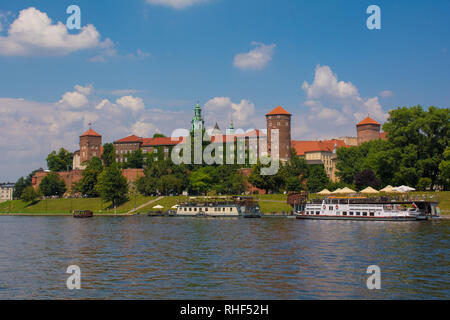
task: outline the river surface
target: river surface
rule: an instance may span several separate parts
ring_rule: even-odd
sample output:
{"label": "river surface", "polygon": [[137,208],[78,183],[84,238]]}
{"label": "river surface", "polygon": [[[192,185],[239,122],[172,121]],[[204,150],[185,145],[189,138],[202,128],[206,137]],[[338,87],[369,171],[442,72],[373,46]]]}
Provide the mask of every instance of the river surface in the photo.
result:
{"label": "river surface", "polygon": [[[310,221],[278,218],[246,219],[151,218],[146,216],[126,217],[97,217],[85,220],[68,217],[22,217],[2,216],[0,220],[0,299],[450,299],[450,262],[449,221],[413,222]],[[78,265],[81,270],[81,290],[67,290],[66,281],[69,276],[66,272],[69,265]],[[381,290],[368,290],[366,283],[369,276],[366,272],[369,265],[378,265],[381,270]]]}

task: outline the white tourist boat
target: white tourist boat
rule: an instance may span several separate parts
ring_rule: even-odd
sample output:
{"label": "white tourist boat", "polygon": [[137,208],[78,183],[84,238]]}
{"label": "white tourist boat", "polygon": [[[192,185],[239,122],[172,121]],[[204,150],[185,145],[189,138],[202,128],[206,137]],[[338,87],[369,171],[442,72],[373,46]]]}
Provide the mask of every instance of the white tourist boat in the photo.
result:
{"label": "white tourist boat", "polygon": [[315,200],[308,202],[295,213],[297,219],[317,219],[340,220],[367,220],[390,221],[410,221],[435,219],[440,217],[440,211],[437,206],[437,202],[424,201],[420,200],[414,201],[403,201],[391,200],[384,198],[371,199],[362,197],[328,197],[323,199]]}
{"label": "white tourist boat", "polygon": [[226,199],[226,197],[202,197],[200,198],[193,198],[189,201],[178,205],[176,212],[176,216],[185,217],[213,217],[217,218],[222,217],[233,217],[256,218],[260,218],[262,215],[258,206],[252,197],[237,197],[232,200]]}

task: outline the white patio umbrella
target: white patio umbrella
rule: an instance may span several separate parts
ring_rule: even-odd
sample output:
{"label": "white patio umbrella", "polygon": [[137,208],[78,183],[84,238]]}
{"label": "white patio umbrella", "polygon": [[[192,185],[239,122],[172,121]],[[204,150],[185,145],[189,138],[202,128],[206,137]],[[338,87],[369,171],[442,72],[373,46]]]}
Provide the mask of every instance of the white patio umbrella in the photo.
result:
{"label": "white patio umbrella", "polygon": [[337,189],[331,193],[336,194],[337,194],[341,193],[342,189],[340,188]]}
{"label": "white patio umbrella", "polygon": [[327,195],[332,193],[327,189],[325,189],[321,191],[316,194],[323,195]]}
{"label": "white patio umbrella", "polygon": [[172,209],[176,209],[180,206],[177,204],[171,207]]}
{"label": "white patio umbrella", "polygon": [[355,193],[357,192],[347,187],[346,187],[342,189],[341,189],[340,193],[346,194]]}
{"label": "white patio umbrella", "polygon": [[402,186],[394,188],[392,189],[398,192],[404,193],[406,192],[415,191],[415,188],[410,187],[408,186],[402,185]]}
{"label": "white patio umbrella", "polygon": [[163,209],[164,207],[160,205],[157,205],[152,208],[154,209]]}
{"label": "white patio umbrella", "polygon": [[368,187],[363,190],[359,192],[361,193],[368,194],[376,194],[380,192],[371,187]]}
{"label": "white patio umbrella", "polygon": [[389,193],[396,192],[392,186],[390,185],[389,185],[384,188],[380,190],[380,192],[384,192]]}

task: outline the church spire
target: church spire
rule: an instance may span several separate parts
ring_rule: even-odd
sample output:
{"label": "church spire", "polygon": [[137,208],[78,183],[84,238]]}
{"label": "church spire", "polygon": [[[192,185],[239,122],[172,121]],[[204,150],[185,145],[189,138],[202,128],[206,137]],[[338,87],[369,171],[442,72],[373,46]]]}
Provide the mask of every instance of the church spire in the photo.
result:
{"label": "church spire", "polygon": [[194,116],[192,119],[192,128],[191,130],[193,131],[198,129],[203,130],[204,126],[204,121],[202,117],[202,113],[200,104],[198,102],[197,105],[196,104],[194,112]]}

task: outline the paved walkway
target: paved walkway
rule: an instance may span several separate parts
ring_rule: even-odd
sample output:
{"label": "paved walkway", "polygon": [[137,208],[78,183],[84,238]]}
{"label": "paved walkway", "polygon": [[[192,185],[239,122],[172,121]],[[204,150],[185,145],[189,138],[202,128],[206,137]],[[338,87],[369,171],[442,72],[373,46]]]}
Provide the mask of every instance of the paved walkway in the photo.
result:
{"label": "paved walkway", "polygon": [[132,215],[135,212],[158,201],[164,198],[164,196],[161,196],[144,204],[140,206],[135,209],[134,208],[126,214],[128,215]]}

